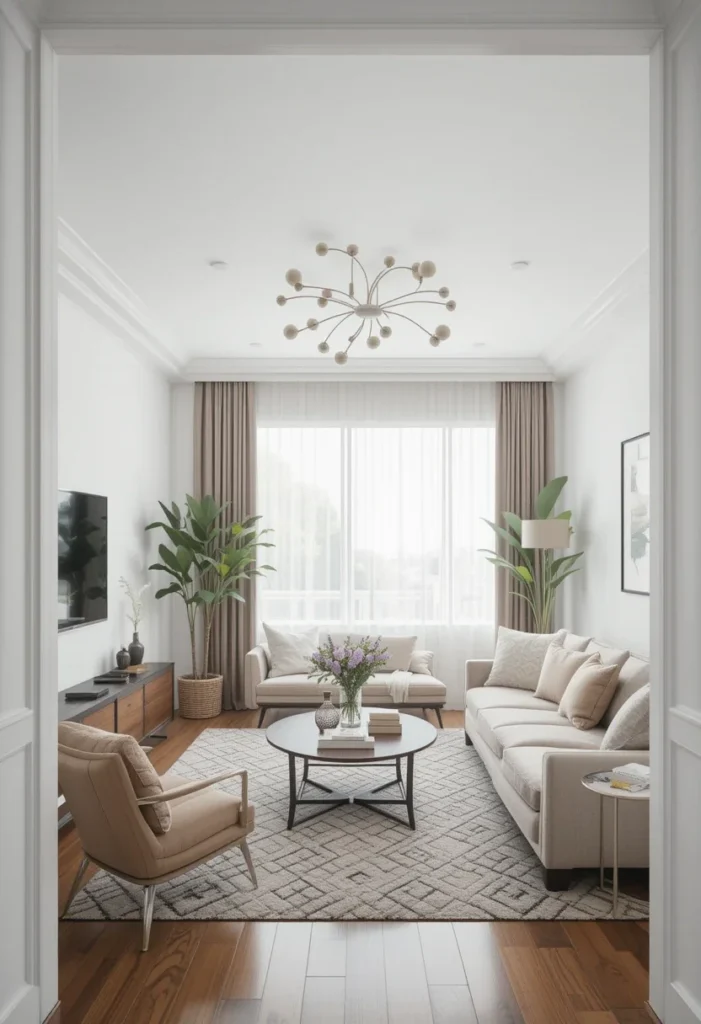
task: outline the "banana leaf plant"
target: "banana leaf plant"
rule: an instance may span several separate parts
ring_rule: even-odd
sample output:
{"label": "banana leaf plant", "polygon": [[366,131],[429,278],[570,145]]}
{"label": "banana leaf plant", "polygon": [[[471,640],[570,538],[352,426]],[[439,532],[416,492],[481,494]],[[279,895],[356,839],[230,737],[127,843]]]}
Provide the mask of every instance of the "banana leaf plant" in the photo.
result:
{"label": "banana leaf plant", "polygon": [[[533,616],[535,632],[550,633],[556,592],[566,578],[579,570],[581,566],[576,565],[583,552],[556,558],[550,550],[525,549],[521,544],[522,520],[517,514],[508,511],[501,513],[505,526],[484,519],[499,538],[510,547],[513,561],[496,551],[479,549],[488,555],[488,561],[511,575],[517,586],[511,593],[528,604]],[[553,511],[568,478],[564,476],[553,479],[539,493],[535,502],[535,519],[547,519],[553,517]],[[555,518],[571,521],[572,511],[565,511],[558,514]]]}
{"label": "banana leaf plant", "polygon": [[[210,494],[198,500],[188,494],[184,511],[174,501],[169,509],[163,502],[158,502],[166,519],[148,525],[145,530],[162,529],[170,542],[159,545],[160,560],[149,567],[172,576],[172,583],[156,592],[156,598],[161,599],[172,594],[180,596],[185,605],[190,635],[192,660],[192,679],[208,678],[209,670],[210,640],[215,609],[230,599],[245,603],[245,597],[239,592],[242,582],[275,570],[271,565],[256,565],[257,549],[274,547],[273,543],[260,539],[271,530],[258,530],[256,526],[261,516],[251,516],[240,522],[227,522],[228,503],[221,506]],[[197,622],[201,615],[203,622],[203,652],[199,665],[197,655]]]}

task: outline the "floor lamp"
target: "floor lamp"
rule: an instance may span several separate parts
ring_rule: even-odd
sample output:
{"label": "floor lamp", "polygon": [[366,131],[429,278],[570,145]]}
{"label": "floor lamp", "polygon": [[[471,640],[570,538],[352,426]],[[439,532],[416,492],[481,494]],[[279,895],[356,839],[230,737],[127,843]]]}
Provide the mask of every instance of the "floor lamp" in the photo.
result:
{"label": "floor lamp", "polygon": [[552,558],[548,553],[554,550],[567,549],[570,545],[570,524],[568,519],[551,518],[547,519],[523,520],[521,532],[521,544],[524,549],[535,549],[541,552],[536,564],[535,603],[540,613],[540,627],[543,632],[550,632],[555,591],[552,586]]}

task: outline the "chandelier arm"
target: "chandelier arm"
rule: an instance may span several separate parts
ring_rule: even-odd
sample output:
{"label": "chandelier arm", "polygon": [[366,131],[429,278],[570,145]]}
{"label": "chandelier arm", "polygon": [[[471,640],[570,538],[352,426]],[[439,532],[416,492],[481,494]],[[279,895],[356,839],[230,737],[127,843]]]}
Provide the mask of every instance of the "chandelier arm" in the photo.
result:
{"label": "chandelier arm", "polygon": [[[350,296],[349,293],[340,289],[330,288],[326,286],[321,286],[308,284],[304,284],[304,288],[314,288],[322,291],[326,290],[343,296],[347,299],[352,299],[357,305],[360,302],[354,296]],[[319,296],[305,295],[293,296],[296,297],[317,297]]]}
{"label": "chandelier arm", "polygon": [[[319,297],[312,294],[297,294],[292,296],[286,297],[286,302],[299,299],[316,299]],[[356,308],[349,303],[341,300],[330,298],[326,302],[333,302],[345,305],[349,309],[354,309]]]}
{"label": "chandelier arm", "polygon": [[347,256],[358,265],[365,279],[366,287],[368,290],[368,297],[369,295],[369,283],[367,274],[363,265],[356,256],[353,256],[345,250],[338,247],[329,247],[328,252],[338,252]]}
{"label": "chandelier arm", "polygon": [[[412,273],[412,268],[409,266],[399,265],[395,265],[379,272],[374,281],[370,289],[368,303],[372,303],[372,293],[375,291],[381,280],[394,270],[406,270]],[[420,289],[422,281],[420,281],[418,287]]]}
{"label": "chandelier arm", "polygon": [[[414,296],[419,290],[421,286],[421,282],[419,286],[412,291],[403,295],[393,297],[386,299],[383,305]],[[439,294],[439,289],[433,289],[429,290],[427,289],[421,292],[422,295],[435,294]]]}
{"label": "chandelier arm", "polygon": [[403,314],[397,312],[393,310],[387,311],[387,315],[397,316],[410,322],[416,326],[430,337],[432,336],[432,332],[428,330],[419,323],[411,318]]}
{"label": "chandelier arm", "polygon": [[[342,312],[322,319],[322,320],[317,321],[317,327],[323,323],[327,322],[331,320],[340,318],[341,317],[346,318],[350,317],[353,313],[346,313],[348,314]],[[307,324],[303,327],[298,328],[298,334],[305,330],[311,330]]]}
{"label": "chandelier arm", "polygon": [[328,334],[324,339],[325,342],[328,342],[330,338],[339,326],[340,327],[350,316],[354,315],[351,313],[346,314],[338,314],[344,318],[340,320],[333,327]]}
{"label": "chandelier arm", "polygon": [[[420,299],[416,300],[409,299],[405,301],[400,301],[396,304],[403,306],[409,304],[419,304],[423,305],[428,304],[437,304],[445,308],[445,303],[437,300]],[[388,300],[388,303],[381,308],[385,309],[390,309],[394,308],[394,300]]]}

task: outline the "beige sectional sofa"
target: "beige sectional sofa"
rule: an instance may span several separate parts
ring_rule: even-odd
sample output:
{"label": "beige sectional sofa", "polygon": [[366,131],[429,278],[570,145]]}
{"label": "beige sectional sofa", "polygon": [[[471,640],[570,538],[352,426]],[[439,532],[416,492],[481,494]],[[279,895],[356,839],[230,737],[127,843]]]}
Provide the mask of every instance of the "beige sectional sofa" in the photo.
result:
{"label": "beige sectional sofa", "polygon": [[[535,697],[533,691],[503,686],[485,686],[492,667],[492,660],[466,662],[465,741],[474,745],[491,776],[496,791],[543,864],[546,887],[551,890],[568,889],[572,869],[598,867],[600,834],[598,797],[584,788],[580,782],[584,774],[632,762],[649,764],[649,750],[599,750],[614,708],[617,696],[599,727],[581,731],[558,713],[558,705]],[[619,866],[623,867],[647,867],[649,863],[648,803],[624,802],[620,808]],[[617,695],[627,697],[649,681],[649,664],[633,655],[625,661],[620,671]],[[613,864],[611,813],[607,808],[604,830],[606,864]],[[606,646],[592,641],[586,650],[598,650],[606,662]]]}
{"label": "beige sectional sofa", "polygon": [[[326,683],[322,685],[305,673],[270,677],[271,664],[269,648],[264,644],[259,644],[247,653],[245,660],[245,680],[246,706],[260,709],[258,727],[262,726],[267,710],[271,708],[316,708],[322,702],[322,690],[331,690],[333,702],[338,703],[340,695],[338,688]],[[446,702],[447,686],[432,674],[433,653],[428,651],[413,651],[409,665],[410,680],[406,700],[401,703],[394,702],[390,690],[390,672],[377,672],[362,688],[362,699],[364,706],[431,709],[435,711],[440,726],[443,727],[441,711]],[[344,634],[331,634],[332,639],[340,643],[344,641]]]}

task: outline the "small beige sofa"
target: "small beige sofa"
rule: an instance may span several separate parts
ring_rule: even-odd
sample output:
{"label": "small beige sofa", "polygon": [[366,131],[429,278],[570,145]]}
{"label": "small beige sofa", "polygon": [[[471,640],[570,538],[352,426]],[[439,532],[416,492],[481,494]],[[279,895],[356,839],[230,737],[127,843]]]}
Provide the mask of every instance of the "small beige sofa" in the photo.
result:
{"label": "small beige sofa", "polygon": [[[600,726],[589,730],[577,729],[558,713],[558,705],[535,697],[531,690],[485,685],[493,665],[490,659],[466,662],[465,718],[464,723],[466,743],[475,747],[490,775],[498,795],[543,864],[545,884],[551,892],[569,888],[572,869],[598,867],[600,852],[599,797],[584,788],[580,781],[585,774],[632,762],[649,764],[649,750],[599,750],[610,719],[607,713]],[[649,803],[622,802],[620,809],[619,866],[645,869],[649,864]],[[618,685],[631,694],[649,681],[649,663],[631,655],[621,667]],[[604,830],[606,866],[613,864],[611,809],[606,807]],[[599,650],[605,663],[607,646],[592,640],[586,650]]]}
{"label": "small beige sofa", "polygon": [[[245,682],[246,706],[260,709],[258,727],[262,727],[268,708],[317,708],[322,700],[322,691],[331,689],[333,702],[338,703],[340,695],[338,687],[320,683],[304,674],[269,677],[271,665],[268,645],[260,644],[247,653],[245,660]],[[431,709],[435,711],[440,727],[443,727],[441,711],[445,704],[447,691],[446,685],[424,669],[432,670],[433,654],[426,651],[415,651],[410,664],[411,680],[406,701],[402,703],[394,703],[390,692],[389,673],[377,673],[363,686],[362,701],[365,706],[384,707]],[[330,634],[334,642],[343,643],[346,634]],[[423,671],[412,671],[413,664]]]}

